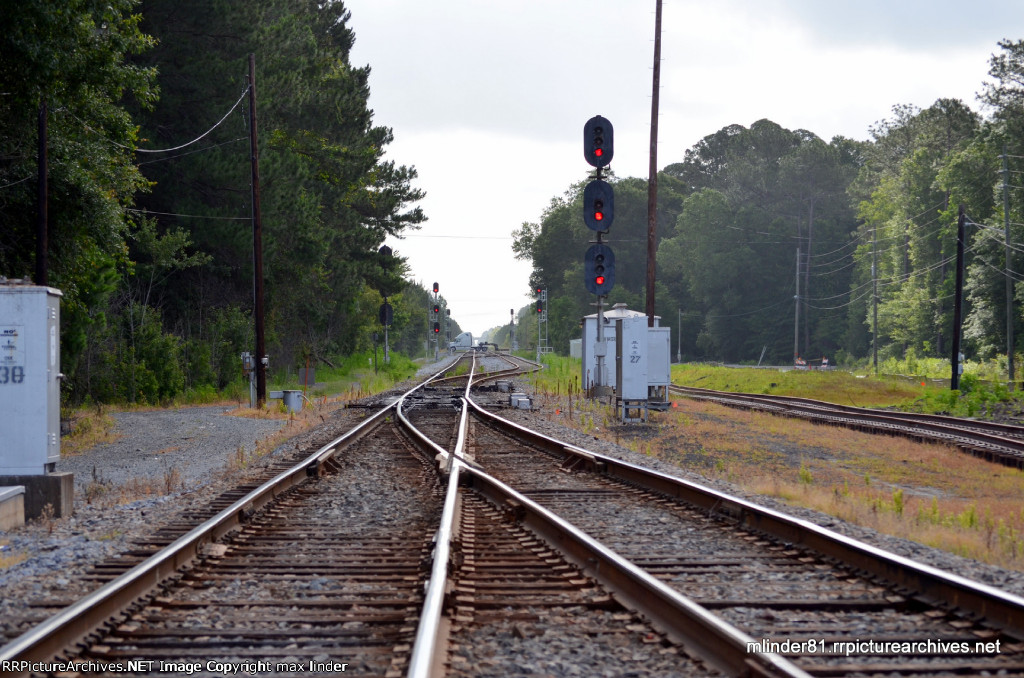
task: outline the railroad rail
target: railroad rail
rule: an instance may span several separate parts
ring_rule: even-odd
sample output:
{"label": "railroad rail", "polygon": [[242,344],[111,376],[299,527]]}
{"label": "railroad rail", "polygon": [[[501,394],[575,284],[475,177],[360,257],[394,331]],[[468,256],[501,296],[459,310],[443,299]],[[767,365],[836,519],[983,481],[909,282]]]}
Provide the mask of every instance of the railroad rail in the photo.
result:
{"label": "railroad rail", "polygon": [[[808,523],[714,490],[581,449],[527,430],[479,407],[473,410],[480,420],[474,447],[488,452],[477,455],[476,461],[533,500],[576,525],[643,570],[652,573],[698,605],[756,640],[753,647],[771,648],[771,638],[793,641],[784,654],[810,675],[868,675],[911,672],[920,676],[977,671],[1024,672],[1024,599],[916,563]],[[872,626],[872,640],[897,644],[930,638],[972,652],[952,660],[937,651],[912,659],[893,655],[878,657],[857,644],[865,638],[864,626]],[[528,446],[503,443],[501,437],[524,441]],[[630,515],[621,527],[611,516]],[[572,473],[551,473],[558,468]]]}
{"label": "railroad rail", "polygon": [[[554,674],[561,653],[578,663],[592,657],[594,674],[622,652],[652,671],[683,675],[796,676],[958,671],[969,670],[1024,674],[1024,599],[918,564],[752,503],[544,436],[495,415],[470,388],[478,381],[476,355],[462,376],[444,381],[440,373],[368,416],[361,424],[245,494],[156,553],[149,554],[87,597],[0,650],[0,661],[46,661],[56,656],[163,661],[216,657],[226,663],[275,660],[330,672],[327,662],[348,661],[362,675],[426,677],[496,672],[519,661]],[[849,613],[893,643],[934,633],[935,641],[1000,643],[996,658],[975,652],[966,663],[932,658],[917,663],[835,651],[835,642],[854,642]],[[391,502],[418,510],[375,531],[382,517],[355,509],[373,486],[395,491]],[[770,645],[782,635],[806,644],[796,651]],[[612,529],[610,516],[642,516],[629,527]],[[365,477],[347,472],[368,466],[377,469]],[[820,592],[843,586],[823,601]]]}
{"label": "railroad rail", "polygon": [[733,407],[758,410],[871,432],[946,443],[985,460],[1024,470],[1024,426],[939,415],[907,413],[840,405],[816,400],[784,396],[724,392],[706,389],[673,385],[669,387],[669,394],[714,402]]}

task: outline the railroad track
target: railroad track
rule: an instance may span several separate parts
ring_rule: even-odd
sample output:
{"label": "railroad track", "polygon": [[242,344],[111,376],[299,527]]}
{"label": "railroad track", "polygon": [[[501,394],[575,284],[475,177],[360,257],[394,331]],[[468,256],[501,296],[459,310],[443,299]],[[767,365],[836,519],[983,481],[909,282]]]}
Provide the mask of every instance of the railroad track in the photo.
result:
{"label": "railroad track", "polygon": [[[695,485],[686,484],[542,438],[478,410],[480,418],[469,443],[478,451],[474,459],[497,478],[589,534],[626,559],[769,649],[776,643],[781,654],[810,675],[824,676],[909,674],[918,676],[1007,671],[1007,675],[1024,672],[1024,646],[1020,642],[1020,628],[1005,634],[987,625],[983,613],[997,591],[984,591],[845,538]],[[903,657],[898,650],[878,651],[879,643],[898,648],[930,639],[935,647]],[[1024,620],[1024,602],[1006,597],[1008,622],[1018,625]],[[971,595],[984,596],[968,611],[952,601]],[[969,652],[951,658],[941,647],[970,648]]]}
{"label": "railroad track", "polygon": [[1024,427],[1014,425],[938,415],[903,413],[841,405],[801,398],[755,394],[733,393],[673,385],[669,387],[670,394],[714,402],[733,407],[759,410],[872,432],[947,443],[986,460],[1024,470]]}
{"label": "railroad track", "polygon": [[[181,524],[157,542],[173,539],[166,549],[156,542],[97,576],[111,579],[95,592],[0,650],[0,661],[49,661],[56,657],[95,661],[220,662],[217,666],[303,665],[292,673],[337,672],[339,662],[358,675],[407,676],[543,674],[564,676],[570,668],[592,675],[726,675],[789,676],[866,674],[941,675],[941,671],[1004,671],[1003,675],[1024,675],[1024,600],[919,565],[747,502],[540,436],[486,412],[496,405],[467,398],[475,364],[459,380],[432,380],[368,416],[364,422],[233,501],[192,530]],[[974,650],[969,659],[886,655],[853,647],[850,658],[833,643],[883,642],[999,643],[999,654]]]}

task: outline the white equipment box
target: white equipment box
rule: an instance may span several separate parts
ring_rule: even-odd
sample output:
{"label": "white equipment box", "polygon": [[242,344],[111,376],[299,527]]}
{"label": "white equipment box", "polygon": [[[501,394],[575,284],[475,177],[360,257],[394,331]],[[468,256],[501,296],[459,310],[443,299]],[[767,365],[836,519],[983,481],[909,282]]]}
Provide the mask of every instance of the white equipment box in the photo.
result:
{"label": "white equipment box", "polygon": [[0,445],[0,475],[45,475],[60,458],[60,372],[59,315],[61,292],[54,288],[4,281],[0,285],[0,410],[3,414],[5,428]]}
{"label": "white equipment box", "polygon": [[648,396],[648,328],[646,315],[616,319],[616,373],[617,395],[620,400],[646,400]]}

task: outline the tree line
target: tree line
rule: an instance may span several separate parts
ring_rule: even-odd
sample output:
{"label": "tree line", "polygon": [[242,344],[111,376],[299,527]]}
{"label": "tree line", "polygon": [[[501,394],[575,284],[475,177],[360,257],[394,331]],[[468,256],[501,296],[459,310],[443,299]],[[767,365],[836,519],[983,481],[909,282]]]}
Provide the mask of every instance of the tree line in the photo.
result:
{"label": "tree line", "polygon": [[0,0],[0,276],[31,278],[35,261],[37,128],[42,109],[49,129],[49,284],[62,290],[62,366],[67,400],[159,402],[191,389],[222,388],[241,376],[240,352],[253,349],[253,254],[248,105],[248,54],[255,53],[267,338],[272,370],[371,349],[384,296],[394,307],[391,347],[409,354],[422,353],[430,294],[421,284],[408,281],[406,260],[378,252],[385,239],[417,229],[424,220],[415,170],[383,159],[393,131],[376,123],[367,104],[369,69],[349,62],[355,36],[344,3],[285,0],[240,3],[229,0]]}
{"label": "tree line", "polygon": [[[957,208],[962,203],[967,212],[964,347],[970,358],[988,359],[1007,354],[1006,277],[1010,276],[1016,304],[1012,324],[1019,338],[1024,298],[1024,61],[1024,41],[1005,40],[990,60],[990,78],[979,96],[985,116],[958,99],[940,99],[926,109],[905,105],[894,106],[891,117],[870,126],[866,141],[836,137],[827,142],[808,130],[789,130],[769,120],[729,126],[707,136],[659,173],[656,306],[662,324],[673,327],[672,350],[686,359],[789,362],[796,356],[851,363],[869,356],[876,340],[880,359],[910,355],[948,357],[952,338]],[[534,264],[530,284],[549,289],[550,337],[557,350],[566,352],[569,340],[579,335],[579,317],[594,312],[582,282],[583,253],[592,234],[581,221],[583,180],[553,199],[538,221],[524,223],[514,234],[514,255]],[[614,178],[616,220],[606,240],[615,249],[617,277],[609,302],[644,309],[646,262],[646,178]],[[1003,224],[1010,223],[1010,258],[1006,262]]]}

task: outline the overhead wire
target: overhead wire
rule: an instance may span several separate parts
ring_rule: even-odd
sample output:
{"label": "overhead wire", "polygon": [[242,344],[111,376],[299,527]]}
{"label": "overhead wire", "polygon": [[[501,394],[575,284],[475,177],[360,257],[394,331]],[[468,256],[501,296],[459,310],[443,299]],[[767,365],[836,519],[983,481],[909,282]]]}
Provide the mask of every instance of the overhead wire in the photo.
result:
{"label": "overhead wire", "polygon": [[222,220],[241,220],[248,221],[252,219],[252,216],[242,217],[234,217],[203,215],[195,215],[176,213],[160,212],[148,210],[142,210],[128,207],[125,211],[137,214],[146,215],[168,216],[172,217],[201,219]]}
{"label": "overhead wire", "polygon": [[[239,98],[218,122],[194,139],[178,146],[162,149],[147,149],[129,146],[107,138],[106,141],[115,146],[120,148],[138,153],[149,153],[156,154],[177,151],[192,145],[202,140],[221,125],[236,110],[238,106],[248,94],[249,90],[248,85],[244,90]],[[68,113],[74,118],[86,129],[91,132],[98,135],[103,136],[102,133],[94,129],[87,123],[73,114]]]}
{"label": "overhead wire", "polygon": [[137,165],[141,166],[175,159],[202,152],[241,141],[248,141],[248,137],[239,137],[234,139],[233,139],[194,150],[188,152],[146,161],[138,162]]}
{"label": "overhead wire", "polygon": [[247,86],[233,106],[224,115],[219,121],[210,128],[194,139],[188,142],[174,147],[163,149],[153,149],[131,148],[115,142],[111,142],[120,147],[140,153],[163,153],[177,151],[192,145],[203,139],[220,126],[235,110],[249,92],[249,87]]}
{"label": "overhead wire", "polygon": [[0,189],[3,189],[11,187],[32,179],[34,175],[29,176],[24,178],[5,185],[0,186]]}

